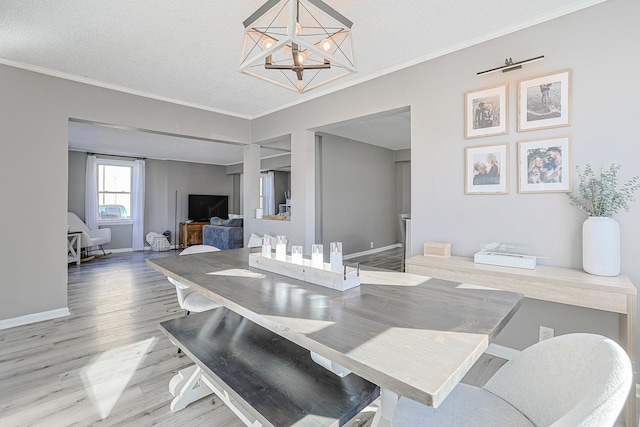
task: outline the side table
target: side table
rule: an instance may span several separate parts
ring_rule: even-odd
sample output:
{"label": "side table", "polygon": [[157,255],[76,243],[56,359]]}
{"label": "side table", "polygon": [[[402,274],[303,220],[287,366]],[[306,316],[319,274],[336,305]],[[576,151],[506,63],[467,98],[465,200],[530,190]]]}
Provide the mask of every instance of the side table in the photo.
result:
{"label": "side table", "polygon": [[67,249],[68,263],[74,262],[79,266],[81,262],[81,249],[80,245],[81,239],[81,232],[67,232]]}

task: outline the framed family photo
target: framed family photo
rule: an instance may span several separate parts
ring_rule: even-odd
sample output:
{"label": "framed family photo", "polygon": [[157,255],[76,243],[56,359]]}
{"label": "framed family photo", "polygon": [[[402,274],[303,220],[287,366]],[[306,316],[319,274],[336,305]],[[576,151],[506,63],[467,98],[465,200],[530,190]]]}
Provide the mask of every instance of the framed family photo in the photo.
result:
{"label": "framed family photo", "polygon": [[571,70],[568,69],[524,80],[518,81],[518,132],[565,126],[569,126],[571,122]]}
{"label": "framed family photo", "polygon": [[508,144],[491,145],[465,148],[465,194],[508,194],[508,168],[509,162],[508,158],[509,150]]}
{"label": "framed family photo", "polygon": [[508,85],[505,84],[467,92],[465,92],[465,139],[504,134],[508,134]]}
{"label": "framed family photo", "polygon": [[571,136],[562,136],[556,138],[525,141],[518,142],[518,193],[559,192],[571,192]]}

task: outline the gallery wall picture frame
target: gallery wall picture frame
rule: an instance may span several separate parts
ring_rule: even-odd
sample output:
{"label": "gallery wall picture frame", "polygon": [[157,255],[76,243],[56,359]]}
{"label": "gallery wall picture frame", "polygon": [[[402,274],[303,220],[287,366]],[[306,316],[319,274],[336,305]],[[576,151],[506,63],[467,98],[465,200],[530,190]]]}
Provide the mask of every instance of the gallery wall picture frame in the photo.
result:
{"label": "gallery wall picture frame", "polygon": [[493,135],[508,134],[508,84],[502,84],[477,90],[469,91],[465,93],[465,139],[483,137]]}
{"label": "gallery wall picture frame", "polygon": [[465,148],[465,194],[508,194],[509,156],[509,143],[478,146]]}
{"label": "gallery wall picture frame", "polygon": [[567,126],[571,126],[571,69],[558,71],[518,81],[518,132],[530,131],[534,130]]}
{"label": "gallery wall picture frame", "polygon": [[518,193],[568,192],[572,191],[571,170],[571,136],[565,135],[551,138],[522,141],[518,141]]}

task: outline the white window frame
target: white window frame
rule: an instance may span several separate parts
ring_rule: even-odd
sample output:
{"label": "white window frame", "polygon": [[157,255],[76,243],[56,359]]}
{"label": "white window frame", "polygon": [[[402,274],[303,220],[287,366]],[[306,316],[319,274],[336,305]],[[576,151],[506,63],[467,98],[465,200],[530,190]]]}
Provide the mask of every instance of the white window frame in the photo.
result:
{"label": "white window frame", "polygon": [[[99,168],[101,165],[112,166],[129,167],[131,170],[130,177],[133,181],[133,175],[134,161],[117,160],[97,158],[96,161],[96,182],[97,186],[96,191],[99,197],[100,194],[99,187]],[[133,225],[133,200],[134,196],[133,187],[133,182],[130,183],[131,193],[130,191],[131,212],[129,212],[130,219],[124,219],[110,220],[100,219],[99,208],[99,201],[95,211],[98,213],[98,226],[119,225]]]}

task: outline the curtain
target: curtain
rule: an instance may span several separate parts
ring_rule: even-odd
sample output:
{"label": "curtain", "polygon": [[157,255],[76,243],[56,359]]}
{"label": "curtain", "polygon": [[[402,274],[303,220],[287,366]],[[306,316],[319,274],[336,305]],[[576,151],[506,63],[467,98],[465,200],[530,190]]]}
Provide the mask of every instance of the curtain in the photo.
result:
{"label": "curtain", "polygon": [[88,155],[86,162],[86,174],[85,197],[85,210],[84,214],[85,218],[85,223],[90,230],[94,230],[98,229],[98,196],[97,159],[95,155]]}
{"label": "curtain", "polygon": [[263,178],[262,182],[263,186],[262,190],[263,198],[263,215],[275,215],[275,187],[274,172],[270,171],[261,175]]}
{"label": "curtain", "polygon": [[139,251],[144,250],[144,216],[145,194],[145,160],[135,160],[133,169],[132,208],[133,229],[132,244],[132,249],[135,251]]}

